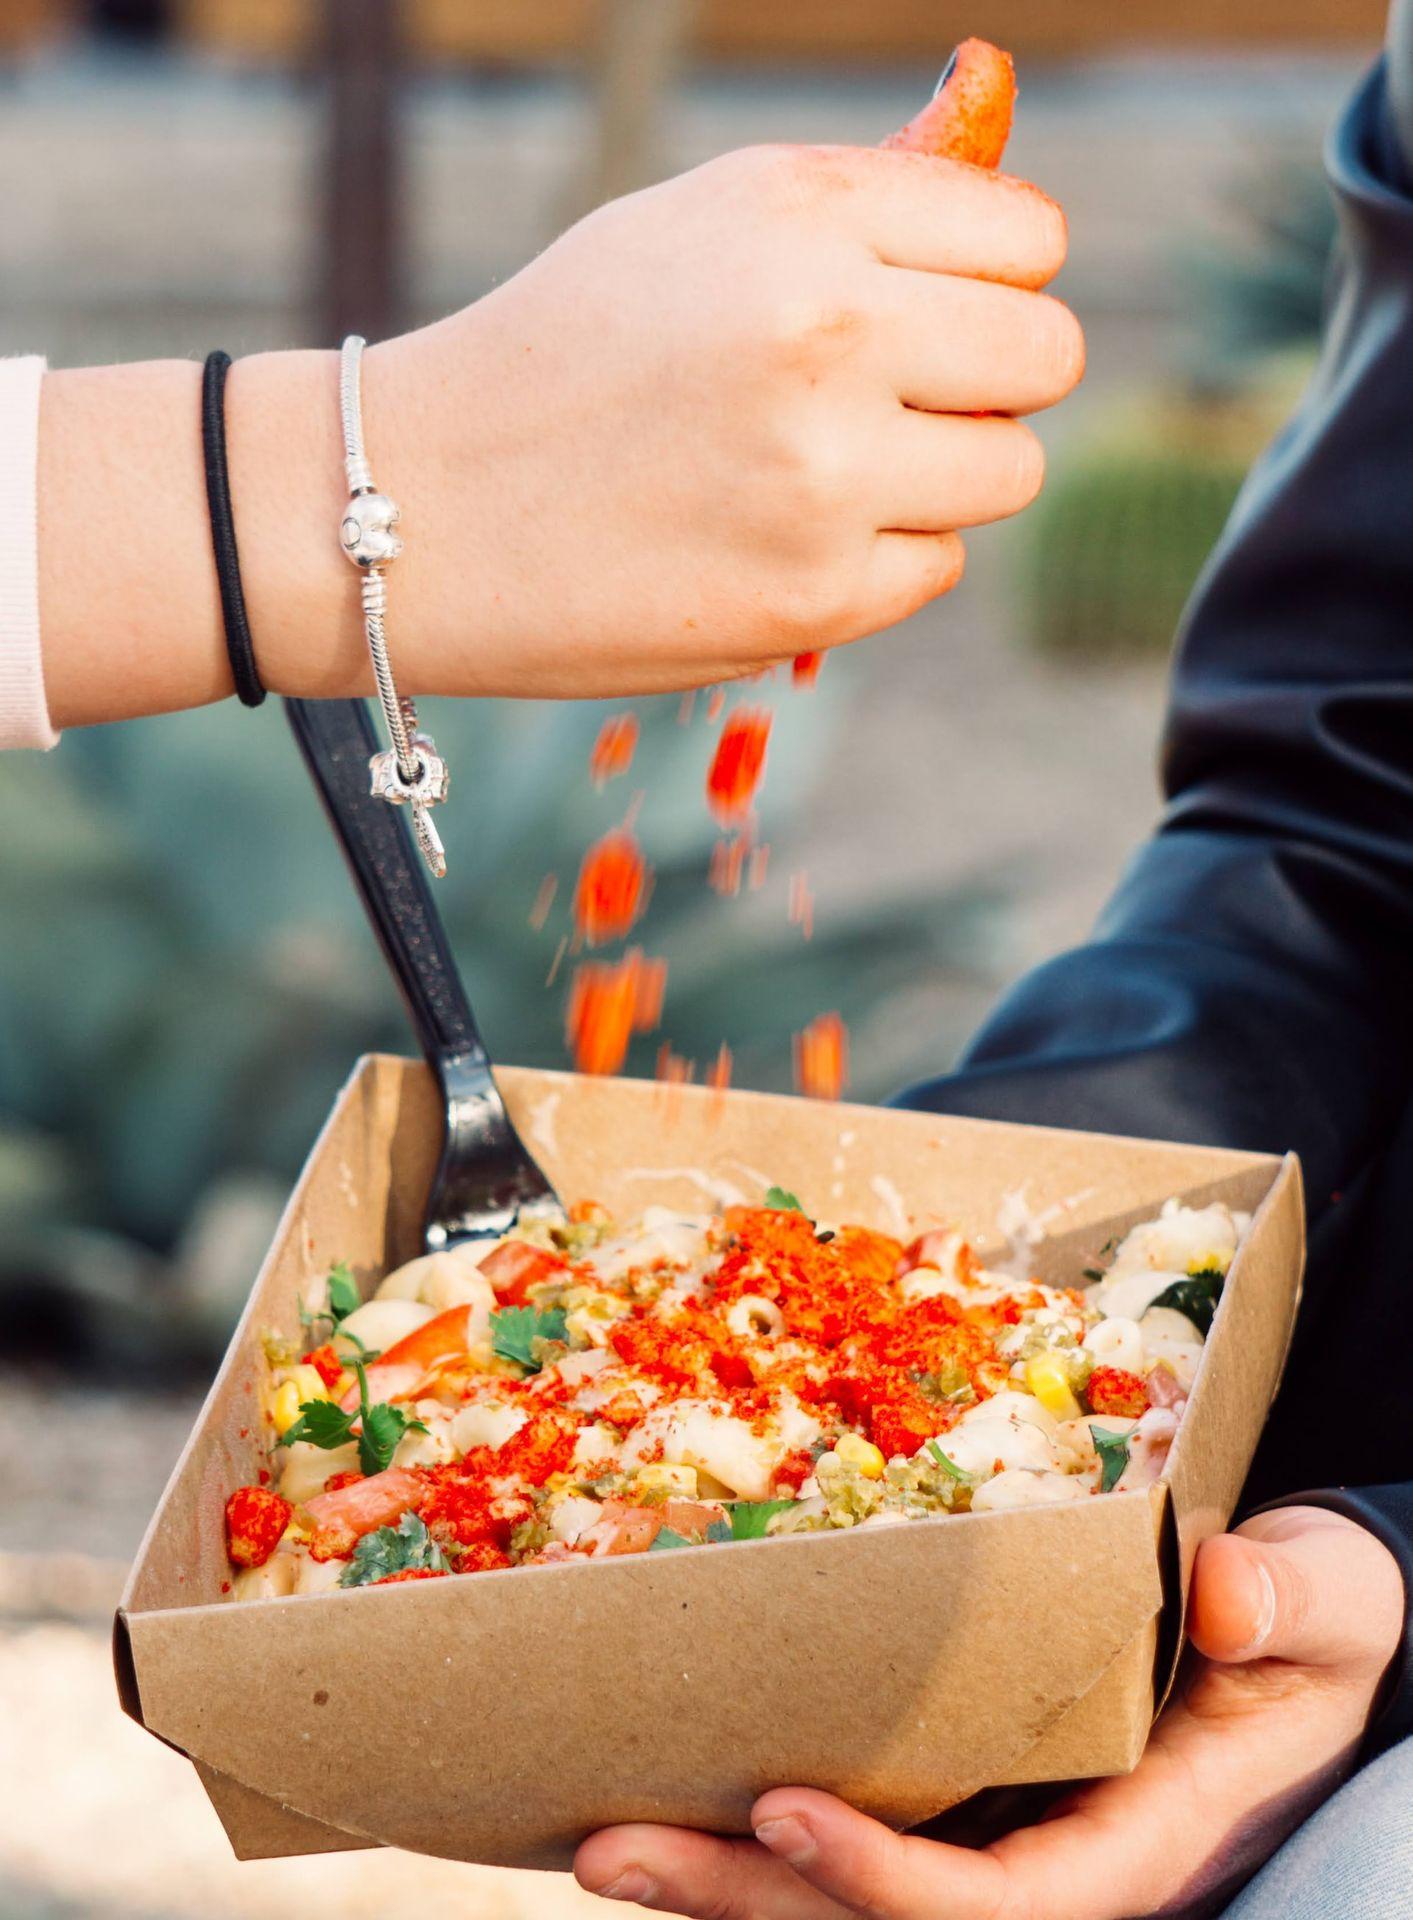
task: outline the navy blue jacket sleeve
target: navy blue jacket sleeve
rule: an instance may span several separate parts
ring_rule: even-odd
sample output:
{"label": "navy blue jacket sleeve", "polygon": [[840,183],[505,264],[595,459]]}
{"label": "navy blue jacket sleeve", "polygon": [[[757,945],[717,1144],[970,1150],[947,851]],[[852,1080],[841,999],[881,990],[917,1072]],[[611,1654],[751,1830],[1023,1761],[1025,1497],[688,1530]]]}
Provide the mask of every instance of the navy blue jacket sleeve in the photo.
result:
{"label": "navy blue jacket sleeve", "polygon": [[[1331,138],[1327,164],[1341,219],[1322,361],[1300,411],[1250,477],[1191,607],[1178,650],[1162,765],[1168,805],[1159,831],[1134,859],[1088,943],[1038,969],[1007,995],[952,1074],[911,1088],[905,1103],[944,1111],[1282,1151],[1294,1147],[1304,1161],[1315,1249],[1336,1197],[1366,1188],[1407,1126],[1413,1077],[1413,448],[1413,0],[1399,1],[1388,58],[1366,81]],[[1346,1496],[1397,1553],[1413,1591],[1413,1463],[1395,1465],[1396,1482]],[[1400,1668],[1381,1728],[1385,1738],[1413,1730],[1413,1657]],[[1290,1478],[1261,1492],[1294,1492],[1309,1476],[1292,1463]],[[1405,1321],[1413,1276],[1397,1276]]]}

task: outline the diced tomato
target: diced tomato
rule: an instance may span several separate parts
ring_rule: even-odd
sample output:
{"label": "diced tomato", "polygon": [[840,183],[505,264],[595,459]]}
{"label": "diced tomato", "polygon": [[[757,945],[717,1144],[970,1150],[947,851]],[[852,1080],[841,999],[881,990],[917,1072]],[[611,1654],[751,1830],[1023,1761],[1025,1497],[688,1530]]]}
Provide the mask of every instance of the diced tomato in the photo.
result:
{"label": "diced tomato", "polygon": [[1123,1369],[1108,1366],[1094,1368],[1084,1389],[1092,1413],[1137,1418],[1147,1411],[1149,1400],[1146,1385],[1141,1377]]}
{"label": "diced tomato", "polygon": [[367,1585],[383,1585],[446,1577],[450,1569],[440,1568],[405,1568],[383,1576]]}
{"label": "diced tomato", "polygon": [[518,1306],[528,1305],[528,1288],[567,1271],[568,1263],[564,1255],[534,1246],[527,1242],[511,1239],[496,1247],[481,1263],[480,1271],[490,1284],[500,1303]]}
{"label": "diced tomato", "polygon": [[690,1501],[683,1499],[669,1499],[657,1511],[661,1514],[664,1525],[687,1538],[698,1540],[705,1539],[708,1529],[715,1523],[724,1518],[724,1510],[719,1504]]}
{"label": "diced tomato", "polygon": [[[383,1351],[375,1362],[366,1369],[370,1401],[374,1403],[412,1396],[430,1368],[469,1352],[471,1307],[459,1305],[436,1315]],[[355,1384],[340,1403],[345,1411],[353,1411],[359,1404],[359,1391]]]}
{"label": "diced tomato", "polygon": [[616,1502],[605,1502],[602,1518],[591,1527],[578,1544],[591,1541],[590,1550],[595,1557],[614,1556],[646,1552],[664,1524],[663,1510],[638,1507],[626,1507]]}
{"label": "diced tomato", "polygon": [[327,1490],[303,1503],[323,1540],[319,1543],[324,1551],[315,1557],[337,1557],[336,1541],[347,1541],[344,1552],[362,1535],[399,1520],[405,1512],[418,1510],[426,1491],[423,1482],[414,1471],[394,1467],[331,1491]]}
{"label": "diced tomato", "polygon": [[244,1568],[260,1567],[269,1559],[288,1525],[292,1509],[286,1501],[269,1489],[259,1486],[245,1486],[236,1490],[227,1501],[225,1515],[228,1556],[234,1565]]}
{"label": "diced tomato", "polygon": [[314,1366],[327,1388],[331,1390],[337,1386],[344,1373],[343,1363],[333,1346],[326,1343],[304,1355],[304,1363]]}
{"label": "diced tomato", "polygon": [[1145,1378],[1144,1384],[1149,1405],[1175,1410],[1184,1405],[1189,1394],[1171,1367],[1165,1362],[1160,1361],[1150,1369]]}

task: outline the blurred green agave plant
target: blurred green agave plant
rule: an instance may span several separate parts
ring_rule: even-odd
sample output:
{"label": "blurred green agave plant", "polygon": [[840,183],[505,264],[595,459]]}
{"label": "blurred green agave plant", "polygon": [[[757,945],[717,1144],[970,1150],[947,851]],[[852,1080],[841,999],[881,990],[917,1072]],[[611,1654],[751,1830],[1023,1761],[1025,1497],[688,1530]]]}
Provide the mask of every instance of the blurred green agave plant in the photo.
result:
{"label": "blurred green agave plant", "polygon": [[[0,756],[0,915],[0,1275],[64,1269],[72,1235],[111,1237],[114,1247],[171,1250],[204,1189],[234,1171],[290,1178],[355,1055],[374,1046],[411,1050],[400,1008],[276,703],[254,714],[231,707],[68,737],[53,756]],[[494,1058],[536,1065],[566,1065],[562,1024],[570,961],[545,985],[568,921],[582,851],[644,793],[637,828],[657,877],[647,917],[633,937],[670,966],[663,1030],[637,1043],[628,1071],[649,1074],[660,1038],[704,1064],[724,1038],[734,1050],[737,1083],[788,1087],[791,1032],[828,1007],[858,1026],[886,996],[971,967],[999,896],[994,880],[937,897],[832,911],[810,943],[787,920],[788,848],[781,846],[763,892],[724,901],[705,884],[713,833],[702,798],[713,733],[701,716],[682,726],[676,700],[641,702],[642,736],[631,774],[595,793],[586,772],[589,749],[608,706],[438,702],[432,719],[455,776],[444,828],[452,870],[437,895]],[[763,837],[781,842],[827,764],[829,736],[847,707],[850,664],[837,660],[812,694],[780,698],[763,809]],[[878,1063],[856,1059],[854,1092],[872,1098],[913,1061],[885,1047]],[[547,922],[533,928],[530,911],[547,874],[559,883]],[[949,1037],[928,1033],[921,1065],[935,1065]]]}

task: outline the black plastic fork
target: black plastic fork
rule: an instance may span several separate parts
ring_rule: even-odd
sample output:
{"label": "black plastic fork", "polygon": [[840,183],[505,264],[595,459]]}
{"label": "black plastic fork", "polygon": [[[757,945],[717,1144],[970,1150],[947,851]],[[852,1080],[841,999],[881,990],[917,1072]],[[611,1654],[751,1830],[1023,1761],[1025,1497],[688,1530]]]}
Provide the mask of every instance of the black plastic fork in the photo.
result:
{"label": "black plastic fork", "polygon": [[399,987],[417,1037],[441,1089],[445,1111],[445,1140],[424,1215],[424,1242],[428,1252],[501,1235],[522,1216],[559,1208],[558,1196],[508,1117],[420,857],[398,809],[370,795],[368,761],[380,745],[362,700],[285,701],[288,717],[379,943]]}

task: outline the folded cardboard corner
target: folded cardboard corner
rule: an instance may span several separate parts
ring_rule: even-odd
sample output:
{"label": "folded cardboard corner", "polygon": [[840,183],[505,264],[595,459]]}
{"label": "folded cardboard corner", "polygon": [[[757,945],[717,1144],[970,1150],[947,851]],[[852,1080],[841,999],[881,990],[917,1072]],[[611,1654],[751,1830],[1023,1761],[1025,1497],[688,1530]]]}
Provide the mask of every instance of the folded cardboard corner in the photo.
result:
{"label": "folded cardboard corner", "polygon": [[[593,1827],[638,1818],[740,1832],[754,1796],[772,1784],[828,1787],[897,1826],[914,1825],[987,1785],[1120,1773],[1135,1764],[1173,1663],[1193,1552],[1230,1514],[1281,1371],[1298,1294],[1304,1242],[1299,1173],[1292,1159],[882,1110],[521,1070],[499,1074],[512,1115],[566,1199],[591,1196],[628,1215],[651,1203],[694,1207],[758,1199],[771,1181],[790,1186],[815,1216],[862,1221],[904,1236],[947,1221],[994,1249],[1002,1204],[1021,1187],[1034,1216],[1054,1219],[1036,1266],[1054,1278],[1172,1195],[1253,1210],[1165,1477],[1154,1488],[1084,1502],[880,1528],[235,1605],[224,1602],[223,1500],[262,1465],[255,1396],[262,1327],[296,1330],[296,1295],[336,1260],[347,1260],[365,1287],[413,1252],[439,1140],[440,1108],[425,1068],[379,1055],[360,1062],[309,1158],[219,1375],[141,1548],[120,1611],[115,1641],[124,1706],[154,1733],[191,1756],[240,1858],[386,1844],[492,1864],[559,1867]],[[399,1767],[361,1768],[351,1758],[372,1725]]]}

